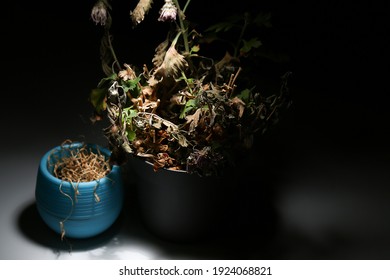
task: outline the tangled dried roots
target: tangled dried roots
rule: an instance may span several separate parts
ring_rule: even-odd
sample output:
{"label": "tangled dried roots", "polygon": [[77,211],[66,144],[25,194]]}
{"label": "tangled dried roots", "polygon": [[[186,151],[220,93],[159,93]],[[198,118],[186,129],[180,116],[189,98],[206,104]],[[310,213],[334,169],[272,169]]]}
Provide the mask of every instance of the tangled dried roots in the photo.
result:
{"label": "tangled dried roots", "polygon": [[95,153],[92,149],[88,149],[85,145],[76,149],[72,149],[64,147],[64,149],[68,149],[68,156],[63,157],[56,162],[55,162],[53,171],[55,176],[56,177],[64,181],[73,182],[88,182],[101,179],[107,175],[110,171],[111,167],[108,161],[105,156],[101,154],[98,149]]}

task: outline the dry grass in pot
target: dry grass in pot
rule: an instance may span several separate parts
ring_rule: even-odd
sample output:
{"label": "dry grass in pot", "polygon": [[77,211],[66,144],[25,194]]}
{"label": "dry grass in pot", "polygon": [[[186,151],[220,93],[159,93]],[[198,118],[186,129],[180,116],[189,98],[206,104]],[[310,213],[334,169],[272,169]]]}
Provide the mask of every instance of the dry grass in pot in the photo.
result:
{"label": "dry grass in pot", "polygon": [[61,158],[54,164],[54,168],[53,170],[54,176],[64,181],[73,182],[88,182],[100,179],[104,177],[110,172],[111,168],[107,159],[101,154],[99,150],[95,152],[83,145],[81,148],[74,150],[69,149],[69,156]]}

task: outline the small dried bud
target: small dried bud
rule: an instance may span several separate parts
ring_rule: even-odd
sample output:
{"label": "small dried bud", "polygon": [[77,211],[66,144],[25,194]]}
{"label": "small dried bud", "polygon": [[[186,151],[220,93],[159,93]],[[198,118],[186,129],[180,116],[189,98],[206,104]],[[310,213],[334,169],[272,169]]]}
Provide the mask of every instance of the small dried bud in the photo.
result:
{"label": "small dried bud", "polygon": [[104,1],[98,1],[94,6],[92,9],[91,16],[92,20],[94,21],[96,25],[100,23],[103,27],[106,23],[107,19],[107,10],[105,4],[102,2]]}
{"label": "small dried bud", "polygon": [[112,125],[110,129],[111,133],[114,134],[118,133],[119,129],[118,126],[114,125]]}
{"label": "small dried bud", "polygon": [[176,20],[177,13],[177,9],[172,0],[165,0],[165,4],[163,6],[160,11],[160,15],[158,19],[160,21],[172,21]]}

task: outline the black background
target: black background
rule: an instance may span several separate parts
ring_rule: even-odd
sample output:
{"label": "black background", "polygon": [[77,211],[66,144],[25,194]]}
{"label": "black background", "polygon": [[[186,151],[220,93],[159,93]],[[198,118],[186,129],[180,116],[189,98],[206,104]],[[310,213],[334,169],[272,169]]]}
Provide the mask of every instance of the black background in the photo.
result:
{"label": "black background", "polygon": [[[305,102],[305,112],[296,109],[297,114],[305,114],[303,121],[320,118],[328,130],[344,128],[339,133],[356,133],[354,142],[360,139],[382,141],[377,129],[386,124],[386,80],[388,68],[387,57],[388,44],[386,39],[388,23],[386,19],[388,8],[388,3],[355,1],[353,5],[332,1],[303,2],[299,1],[267,1],[263,2],[241,1],[237,6],[218,1],[195,1],[190,5],[191,19],[205,25],[234,12],[252,10],[271,12],[273,27],[263,40],[264,47],[289,56],[290,61],[276,67],[276,72],[267,71],[266,67],[258,69],[263,76],[270,72],[269,78],[278,77],[285,71],[293,71],[291,85],[297,106]],[[51,114],[53,103],[66,110],[62,113],[58,109],[55,118],[45,118],[45,123],[55,121],[63,124],[73,111],[79,113],[88,98],[89,90],[94,87],[102,76],[99,58],[99,42],[102,29],[91,21],[90,14],[94,1],[69,1],[65,4],[59,3],[38,3],[26,1],[17,1],[3,5],[5,11],[2,19],[3,103],[18,109],[24,114],[11,114],[9,124],[16,123],[12,118],[28,115],[40,115]],[[117,1],[114,11],[114,39],[123,62],[141,64],[150,59],[156,45],[165,37],[164,24],[155,24],[158,3],[140,27],[132,30],[127,12],[136,5],[130,1]],[[7,129],[10,133],[19,126],[10,124]],[[28,129],[34,129],[35,125],[29,125]],[[18,93],[11,95],[15,88]]]}
{"label": "black background", "polygon": [[[266,148],[259,146],[251,156],[253,165],[247,170],[256,172],[259,167],[258,162],[268,162],[267,168],[261,171],[275,181],[276,203],[283,214],[272,252],[260,254],[258,258],[317,259],[388,259],[390,252],[388,237],[390,233],[390,182],[388,173],[390,165],[389,134],[388,45],[389,3],[358,1],[240,1],[231,5],[224,1],[192,1],[189,10],[192,19],[203,24],[217,20],[230,13],[248,10],[271,11],[273,27],[262,43],[274,51],[289,55],[289,60],[274,64],[267,62],[259,71],[262,80],[274,82],[284,71],[291,71],[290,89],[293,97],[293,105],[275,132],[265,140]],[[36,159],[47,150],[67,139],[80,139],[105,143],[100,126],[91,124],[89,120],[92,110],[88,102],[89,93],[103,76],[100,66],[99,47],[101,28],[92,22],[90,14],[94,1],[50,1],[49,2],[13,1],[2,6],[1,107],[0,113],[2,150],[2,165],[15,158],[22,161],[27,157]],[[155,26],[158,3],[139,29],[132,30],[128,12],[136,1],[114,1],[115,15],[118,19],[114,31],[122,27],[128,30],[128,34],[119,33],[114,37],[124,61],[135,64],[150,61],[154,48],[165,35]],[[252,218],[261,215],[255,205],[247,211]],[[251,175],[243,181],[256,187],[256,177]],[[262,194],[247,186],[245,191],[256,194]]]}

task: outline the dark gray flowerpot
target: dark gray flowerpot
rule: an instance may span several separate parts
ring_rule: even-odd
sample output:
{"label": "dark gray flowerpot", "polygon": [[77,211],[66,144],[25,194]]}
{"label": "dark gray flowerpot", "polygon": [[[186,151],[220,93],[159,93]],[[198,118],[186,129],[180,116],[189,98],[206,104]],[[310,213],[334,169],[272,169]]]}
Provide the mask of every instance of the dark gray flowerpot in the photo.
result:
{"label": "dark gray flowerpot", "polygon": [[157,171],[153,170],[152,165],[139,159],[130,159],[129,166],[132,172],[129,172],[133,177],[131,181],[136,182],[136,191],[138,195],[138,201],[141,213],[142,219],[146,227],[154,234],[164,239],[175,241],[191,241],[209,237],[222,232],[226,224],[227,210],[231,201],[231,178],[203,177],[185,172],[181,171],[174,171],[162,169]]}

